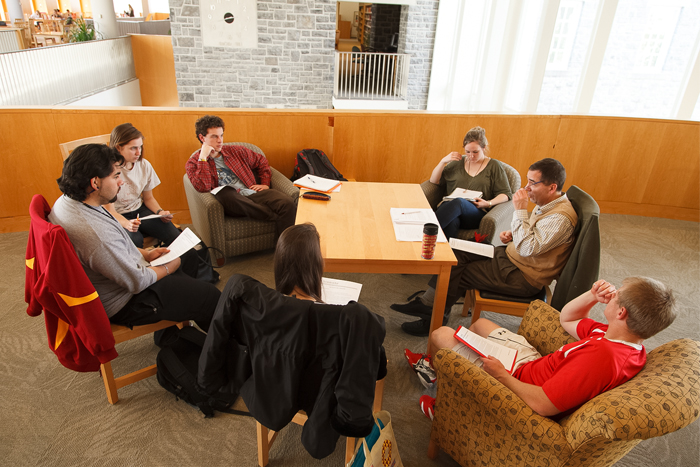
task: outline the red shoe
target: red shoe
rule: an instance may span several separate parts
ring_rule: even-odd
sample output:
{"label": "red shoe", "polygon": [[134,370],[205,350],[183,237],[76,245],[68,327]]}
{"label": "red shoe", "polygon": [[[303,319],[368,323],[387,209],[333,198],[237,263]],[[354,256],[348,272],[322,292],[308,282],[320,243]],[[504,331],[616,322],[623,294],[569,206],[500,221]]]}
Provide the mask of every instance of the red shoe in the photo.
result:
{"label": "red shoe", "polygon": [[435,399],[427,395],[422,395],[419,401],[421,410],[431,421],[434,419],[434,413]]}
{"label": "red shoe", "polygon": [[418,376],[420,381],[426,388],[430,389],[435,386],[436,376],[435,372],[432,367],[431,358],[429,354],[424,354],[414,353],[405,348],[404,352],[406,359],[411,367]]}

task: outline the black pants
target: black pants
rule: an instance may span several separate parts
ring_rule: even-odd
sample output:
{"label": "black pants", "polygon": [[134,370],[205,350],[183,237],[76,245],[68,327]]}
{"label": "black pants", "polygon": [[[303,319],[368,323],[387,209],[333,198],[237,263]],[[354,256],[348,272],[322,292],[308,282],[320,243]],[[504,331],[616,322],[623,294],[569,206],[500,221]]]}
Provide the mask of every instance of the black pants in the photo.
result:
{"label": "black pants", "polygon": [[[138,325],[150,324],[163,320],[179,321],[194,320],[200,328],[207,332],[221,292],[212,284],[193,278],[186,274],[185,270],[190,261],[183,260],[180,268],[170,275],[163,278],[141,292],[133,296],[129,302],[118,312],[110,318],[110,322],[131,327]],[[194,253],[196,261],[196,252],[190,249]]]}
{"label": "black pants", "polygon": [[296,216],[296,204],[291,197],[277,190],[269,189],[257,192],[249,196],[244,196],[238,193],[234,188],[227,186],[214,195],[223,206],[225,215],[232,217],[248,217],[259,220],[274,221],[276,225],[276,239],[287,228],[294,225]]}
{"label": "black pants", "polygon": [[[453,250],[459,263],[451,268],[445,312],[445,316],[449,316],[449,312],[458,299],[465,294],[467,290],[477,289],[521,297],[527,297],[537,293],[542,289],[533,286],[526,280],[522,273],[508,258],[505,245],[494,249],[494,258],[490,258],[465,252],[460,250]],[[436,288],[437,276],[433,276],[429,282],[429,286]]]}

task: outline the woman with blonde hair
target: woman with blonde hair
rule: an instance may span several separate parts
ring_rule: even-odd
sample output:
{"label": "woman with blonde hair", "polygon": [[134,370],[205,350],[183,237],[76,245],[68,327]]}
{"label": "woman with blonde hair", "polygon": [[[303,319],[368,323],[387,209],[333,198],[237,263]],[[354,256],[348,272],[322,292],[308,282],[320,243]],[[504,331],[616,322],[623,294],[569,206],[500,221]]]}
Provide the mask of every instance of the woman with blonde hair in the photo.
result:
{"label": "woman with blonde hair", "polygon": [[482,218],[492,207],[509,201],[512,195],[508,179],[500,162],[488,156],[489,148],[484,129],[478,126],[469,130],[463,140],[465,156],[455,151],[442,158],[432,172],[430,182],[445,187],[447,196],[457,188],[482,192],[482,196],[470,200],[459,198],[446,201],[439,205],[436,211],[437,218],[447,238],[455,237],[460,229],[477,229]]}
{"label": "woman with blonde hair", "polygon": [[[126,159],[121,171],[121,178],[125,181],[117,196],[117,201],[106,206],[108,210],[120,223],[127,230],[130,237],[137,247],[142,248],[144,236],[153,236],[162,241],[165,246],[169,245],[179,236],[180,232],[171,222],[173,215],[168,211],[163,209],[153,195],[152,190],[161,183],[152,165],[143,156],[143,134],[130,123],[124,123],[114,128],[110,136],[109,146],[117,150]],[[161,217],[142,221],[141,218],[157,213]]]}

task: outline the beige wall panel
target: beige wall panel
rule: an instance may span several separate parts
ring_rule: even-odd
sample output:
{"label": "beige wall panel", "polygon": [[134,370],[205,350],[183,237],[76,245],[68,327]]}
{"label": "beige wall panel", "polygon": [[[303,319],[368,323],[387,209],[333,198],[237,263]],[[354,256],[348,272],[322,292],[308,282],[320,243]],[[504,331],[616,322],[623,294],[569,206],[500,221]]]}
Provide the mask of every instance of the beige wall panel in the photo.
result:
{"label": "beige wall panel", "polygon": [[341,114],[336,117],[334,141],[338,169],[343,173],[360,181],[412,182],[416,183],[427,180],[440,159],[452,151],[463,152],[462,142],[467,131],[476,125],[484,127],[491,151],[490,155],[515,167],[523,176],[531,163],[545,157],[551,157],[559,126],[559,117],[540,116],[489,116],[449,115],[422,113],[396,113],[392,114]]}
{"label": "beige wall panel", "polygon": [[175,107],[179,106],[171,36],[144,35],[131,35],[132,48],[136,75],[140,84],[142,106]]}
{"label": "beige wall panel", "polygon": [[700,125],[690,122],[594,117],[562,117],[555,155],[565,166],[570,174],[566,184],[576,184],[591,194],[600,203],[613,202],[618,206],[626,203],[698,209],[700,194],[698,190],[700,154]]}

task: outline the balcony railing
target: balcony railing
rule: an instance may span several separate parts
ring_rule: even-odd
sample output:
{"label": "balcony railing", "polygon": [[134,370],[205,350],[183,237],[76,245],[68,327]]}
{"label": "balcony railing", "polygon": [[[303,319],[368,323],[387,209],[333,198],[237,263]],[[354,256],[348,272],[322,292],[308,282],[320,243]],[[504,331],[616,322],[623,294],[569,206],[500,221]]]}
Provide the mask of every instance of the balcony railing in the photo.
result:
{"label": "balcony railing", "polygon": [[407,89],[410,60],[409,54],[347,52],[336,52],[335,61],[334,88],[334,98],[339,99],[395,100],[405,100],[407,96]]}
{"label": "balcony railing", "polygon": [[115,39],[101,40],[37,48],[0,54],[0,106],[31,105],[53,105],[66,103],[86,95],[100,91],[136,78],[130,36]]}

